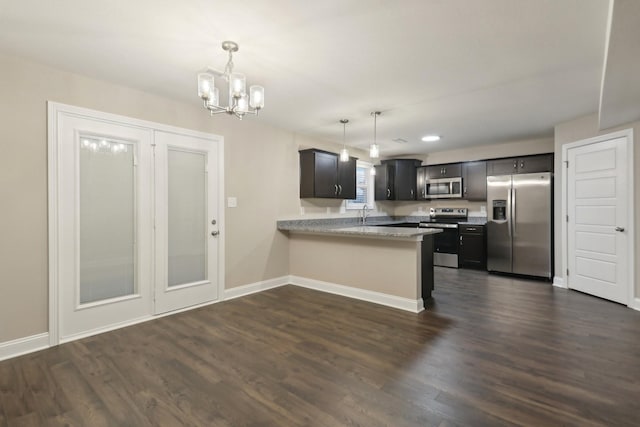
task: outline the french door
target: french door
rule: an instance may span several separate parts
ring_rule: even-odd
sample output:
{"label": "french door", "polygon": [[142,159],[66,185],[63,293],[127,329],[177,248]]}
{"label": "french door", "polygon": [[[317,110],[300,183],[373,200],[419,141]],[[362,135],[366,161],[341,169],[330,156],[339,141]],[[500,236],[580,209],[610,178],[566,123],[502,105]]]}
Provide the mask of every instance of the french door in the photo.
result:
{"label": "french door", "polygon": [[156,234],[155,314],[157,314],[217,299],[218,295],[217,273],[218,269],[218,198],[215,171],[218,162],[216,146],[209,140],[165,132],[155,132],[155,164],[156,204],[155,208]]}
{"label": "french door", "polygon": [[140,122],[96,112],[92,115],[59,112],[49,116],[55,123],[50,149],[54,166],[50,172],[50,198],[54,199],[53,210],[50,203],[50,257],[54,287],[52,291],[52,323],[55,327],[57,341],[63,342],[149,319],[154,315],[216,300],[219,296],[220,221],[218,208],[219,190],[220,141],[212,136],[186,131],[161,130]]}

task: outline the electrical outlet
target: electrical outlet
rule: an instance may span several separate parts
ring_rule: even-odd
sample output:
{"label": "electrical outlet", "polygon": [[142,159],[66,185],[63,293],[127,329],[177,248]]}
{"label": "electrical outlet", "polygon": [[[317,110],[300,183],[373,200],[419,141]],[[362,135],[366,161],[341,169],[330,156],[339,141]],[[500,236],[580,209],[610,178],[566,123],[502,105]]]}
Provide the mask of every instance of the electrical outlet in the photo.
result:
{"label": "electrical outlet", "polygon": [[237,198],[235,197],[228,197],[227,202],[227,207],[229,208],[233,208],[237,207]]}

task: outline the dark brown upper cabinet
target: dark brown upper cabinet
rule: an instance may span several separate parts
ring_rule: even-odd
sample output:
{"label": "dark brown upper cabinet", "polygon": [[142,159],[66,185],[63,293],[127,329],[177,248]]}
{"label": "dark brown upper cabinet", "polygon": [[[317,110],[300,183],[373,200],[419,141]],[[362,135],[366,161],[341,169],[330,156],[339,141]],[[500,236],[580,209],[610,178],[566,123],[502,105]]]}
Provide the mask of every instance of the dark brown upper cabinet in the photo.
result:
{"label": "dark brown upper cabinet", "polygon": [[299,150],[300,160],[300,198],[312,198],[355,199],[356,195],[356,164],[357,158],[351,157],[348,162],[340,162],[338,154],[316,149]]}
{"label": "dark brown upper cabinet", "polygon": [[485,201],[487,197],[487,188],[486,184],[487,170],[487,161],[462,162],[462,181],[463,191],[462,198],[467,200],[476,201]]}
{"label": "dark brown upper cabinet", "polygon": [[416,183],[416,168],[421,165],[421,161],[416,159],[391,159],[389,160],[383,160],[380,165],[375,166],[376,173],[375,180],[375,200],[416,200],[417,196]]}
{"label": "dark brown upper cabinet", "polygon": [[433,165],[427,166],[427,179],[450,178],[462,177],[461,163],[453,163],[451,164]]}
{"label": "dark brown upper cabinet", "polygon": [[487,176],[527,173],[548,172],[553,172],[553,154],[542,154],[540,155],[536,155],[490,160],[487,163]]}

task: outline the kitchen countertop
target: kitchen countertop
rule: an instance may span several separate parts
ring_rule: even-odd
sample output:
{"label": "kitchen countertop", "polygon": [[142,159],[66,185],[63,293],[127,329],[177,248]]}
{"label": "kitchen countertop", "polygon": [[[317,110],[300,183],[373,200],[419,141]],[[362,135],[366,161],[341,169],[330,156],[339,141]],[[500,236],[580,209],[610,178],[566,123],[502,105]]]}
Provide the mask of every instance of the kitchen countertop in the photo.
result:
{"label": "kitchen countertop", "polygon": [[466,225],[486,225],[487,221],[487,217],[468,217],[466,221],[460,221],[459,224]]}
{"label": "kitchen countertop", "polygon": [[430,235],[442,232],[440,229],[420,228],[408,228],[388,226],[375,226],[380,225],[397,223],[399,221],[385,221],[376,222],[375,225],[361,225],[343,224],[339,225],[329,224],[320,224],[314,221],[306,224],[302,220],[293,225],[291,220],[286,225],[284,220],[278,223],[278,229],[282,231],[288,231],[294,233],[330,235],[388,239],[421,241],[424,235]]}

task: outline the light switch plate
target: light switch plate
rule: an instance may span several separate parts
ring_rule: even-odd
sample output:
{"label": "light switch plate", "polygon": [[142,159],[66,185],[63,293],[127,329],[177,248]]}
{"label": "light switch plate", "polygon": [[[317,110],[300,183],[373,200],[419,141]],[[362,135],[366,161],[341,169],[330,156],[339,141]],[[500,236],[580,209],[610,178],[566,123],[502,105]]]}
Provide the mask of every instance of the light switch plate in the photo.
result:
{"label": "light switch plate", "polygon": [[237,198],[235,197],[228,197],[227,202],[227,207],[229,208],[233,208],[237,207]]}

